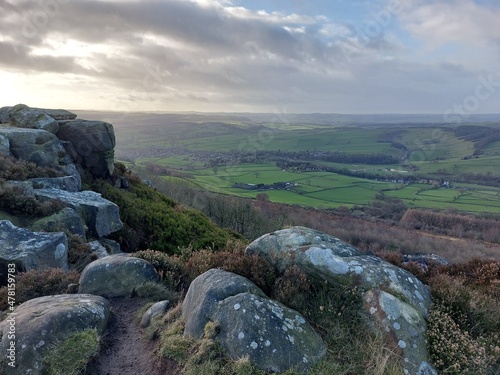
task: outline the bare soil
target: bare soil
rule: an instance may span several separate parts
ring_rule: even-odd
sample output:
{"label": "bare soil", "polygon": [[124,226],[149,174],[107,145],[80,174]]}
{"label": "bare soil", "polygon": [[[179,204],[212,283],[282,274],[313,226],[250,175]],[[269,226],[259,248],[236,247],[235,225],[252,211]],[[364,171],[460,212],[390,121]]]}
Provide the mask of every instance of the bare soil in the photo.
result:
{"label": "bare soil", "polygon": [[102,340],[102,345],[100,354],[88,367],[86,375],[176,375],[180,374],[180,369],[176,362],[162,359],[158,352],[159,341],[148,340],[144,334],[144,330],[139,326],[138,311],[148,302],[138,298],[130,298],[126,297],[109,299],[111,306],[112,317]]}

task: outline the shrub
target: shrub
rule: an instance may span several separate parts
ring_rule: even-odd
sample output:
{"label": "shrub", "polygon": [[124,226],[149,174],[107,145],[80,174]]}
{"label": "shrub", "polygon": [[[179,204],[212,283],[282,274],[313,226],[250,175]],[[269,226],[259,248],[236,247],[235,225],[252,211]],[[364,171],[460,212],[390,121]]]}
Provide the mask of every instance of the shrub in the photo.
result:
{"label": "shrub", "polygon": [[176,256],[170,256],[167,254],[159,251],[151,250],[144,250],[132,254],[136,257],[141,258],[151,263],[154,267],[156,271],[160,276],[162,282],[173,290],[181,291],[186,290],[189,285],[189,278],[187,274],[185,266],[180,258]]}
{"label": "shrub", "polygon": [[0,207],[12,214],[16,215],[38,217],[48,216],[59,211],[66,206],[60,200],[52,200],[42,201],[38,200],[34,197],[27,195],[23,189],[18,187],[11,187],[7,188],[0,188]]}
{"label": "shrub", "polygon": [[190,280],[192,280],[201,274],[213,268],[219,268],[242,276],[247,278],[253,282],[266,293],[270,294],[276,278],[276,273],[273,266],[265,259],[257,255],[248,255],[244,254],[244,249],[240,247],[234,249],[216,252],[208,250],[203,250],[193,253],[186,263],[187,270]]}
{"label": "shrub", "polygon": [[[50,268],[52,269],[36,270],[32,270],[18,275],[16,285],[16,304],[20,304],[31,299],[43,296],[62,294],[66,293],[67,286],[72,283],[78,283],[79,277],[79,273],[75,271],[64,272],[64,270],[56,268]],[[0,310],[6,310],[8,306],[7,303],[7,288],[3,286],[0,290]]]}
{"label": "shrub", "polygon": [[174,201],[138,180],[129,177],[130,189],[119,189],[103,181],[94,181],[92,188],[103,195],[103,197],[117,204],[120,209],[120,216],[125,225],[121,230],[111,236],[120,242],[124,251],[136,251],[142,249],[149,249],[161,251],[171,254],[178,254],[181,248],[191,244],[195,250],[210,246],[216,249],[222,248],[230,237],[230,234],[213,223],[199,211],[192,210],[181,207]]}
{"label": "shrub", "polygon": [[72,234],[67,231],[68,243],[68,263],[71,269],[81,272],[88,264],[97,259],[96,255],[92,253],[92,250],[89,244],[84,242],[82,238],[78,235]]}
{"label": "shrub", "polygon": [[100,339],[96,329],[89,329],[87,330],[71,334],[64,340],[55,345],[42,360],[44,367],[42,374],[46,375],[79,375],[84,372],[89,362],[99,353],[100,345]]}
{"label": "shrub", "polygon": [[14,180],[23,181],[30,178],[49,177],[61,177],[63,174],[50,167],[42,167],[38,166],[34,163],[8,156],[0,155],[0,181]]}

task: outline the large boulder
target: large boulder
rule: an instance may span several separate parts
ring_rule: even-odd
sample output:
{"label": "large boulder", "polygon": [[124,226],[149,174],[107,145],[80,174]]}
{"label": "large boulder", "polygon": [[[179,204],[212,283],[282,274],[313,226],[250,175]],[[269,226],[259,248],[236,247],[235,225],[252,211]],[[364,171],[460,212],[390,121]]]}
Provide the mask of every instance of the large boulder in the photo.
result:
{"label": "large boulder", "polygon": [[184,335],[201,339],[206,324],[213,321],[219,326],[215,338],[224,347],[229,357],[235,360],[246,357],[259,368],[265,371],[281,373],[293,368],[300,371],[306,371],[326,354],[326,347],[321,338],[304,319],[301,314],[277,302],[268,299],[260,289],[242,276],[216,269],[212,269],[196,278],[190,286],[183,304],[182,315],[186,323]]}
{"label": "large boulder", "polygon": [[7,269],[7,264],[14,263],[19,270],[26,271],[34,269],[57,268],[68,269],[67,254],[68,256],[68,243],[66,235],[61,232],[52,233],[34,232],[14,226],[10,221],[4,220],[0,220],[0,285],[6,285],[7,276],[5,273]]}
{"label": "large boulder", "polygon": [[94,177],[105,178],[111,175],[114,170],[114,158],[115,136],[113,126],[109,123],[98,121],[74,120],[62,124],[57,135],[62,140],[70,142],[67,148],[74,159],[85,169],[90,171]]}
{"label": "large boulder", "polygon": [[263,256],[282,272],[292,265],[297,266],[309,276],[326,281],[333,285],[357,286],[362,290],[366,291],[364,297],[367,320],[367,324],[378,327],[383,334],[392,338],[396,350],[400,350],[404,358],[409,360],[404,362],[406,374],[419,374],[420,368],[428,365],[428,355],[425,349],[425,322],[431,302],[430,289],[409,272],[393,265],[375,256],[364,254],[354,247],[326,234],[305,227],[294,227],[265,235],[252,242],[246,249],[246,254]]}
{"label": "large boulder", "polygon": [[44,130],[37,129],[11,128],[0,128],[0,136],[3,136],[9,140],[10,152],[14,157],[35,163],[39,166],[46,167],[50,167],[59,172],[67,176],[73,176],[76,181],[76,185],[80,190],[81,182],[81,177],[72,161],[61,142],[55,135]]}
{"label": "large boulder", "polygon": [[72,192],[56,189],[40,189],[35,191],[35,195],[40,199],[60,200],[68,206],[76,210],[85,221],[85,223],[92,236],[98,238],[103,237],[122,228],[123,224],[120,219],[119,214],[119,207],[114,203],[102,198],[101,194],[92,191]]}
{"label": "large boulder", "polygon": [[[109,302],[100,296],[80,294],[82,295],[74,295],[60,295],[40,297],[28,301],[20,305],[15,309],[14,314],[8,316],[4,321],[0,322],[0,345],[3,361],[0,366],[0,373],[19,375],[29,374],[34,375],[42,374],[43,370],[42,358],[49,352],[54,345],[66,339],[69,335],[89,329],[96,329],[100,334],[105,330],[110,314]],[[15,358],[15,368],[8,365]],[[11,349],[15,349],[15,357],[10,357],[12,353]],[[14,332],[15,340],[10,335]]]}
{"label": "large boulder", "polygon": [[98,295],[106,297],[121,297],[130,295],[137,287],[147,282],[158,281],[159,277],[154,268],[150,263],[142,259],[123,255],[110,255],[90,263],[83,271],[80,277],[79,284],[79,293],[86,293]]}
{"label": "large boulder", "polygon": [[64,231],[66,230],[73,234],[78,235],[84,239],[85,237],[85,227],[81,217],[73,208],[67,207],[60,211],[49,216],[37,220],[30,225],[30,229],[34,231],[42,231],[47,232]]}
{"label": "large boulder", "polygon": [[10,109],[8,112],[9,120],[12,126],[24,128],[28,128],[39,129],[47,131],[54,134],[59,130],[59,126],[58,122],[48,115],[39,109],[31,108],[23,104],[18,104]]}

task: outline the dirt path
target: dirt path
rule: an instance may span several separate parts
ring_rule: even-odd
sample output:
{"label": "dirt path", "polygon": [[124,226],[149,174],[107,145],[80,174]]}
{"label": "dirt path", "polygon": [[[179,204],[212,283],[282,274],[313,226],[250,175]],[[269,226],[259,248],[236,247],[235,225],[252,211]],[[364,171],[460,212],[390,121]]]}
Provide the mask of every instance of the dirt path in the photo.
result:
{"label": "dirt path", "polygon": [[102,342],[102,349],[100,355],[89,367],[87,374],[98,375],[173,375],[179,373],[174,363],[168,363],[159,359],[157,342],[147,340],[144,336],[144,330],[140,328],[137,319],[137,312],[143,306],[145,302],[136,298],[115,298],[109,300],[111,305],[112,317]]}

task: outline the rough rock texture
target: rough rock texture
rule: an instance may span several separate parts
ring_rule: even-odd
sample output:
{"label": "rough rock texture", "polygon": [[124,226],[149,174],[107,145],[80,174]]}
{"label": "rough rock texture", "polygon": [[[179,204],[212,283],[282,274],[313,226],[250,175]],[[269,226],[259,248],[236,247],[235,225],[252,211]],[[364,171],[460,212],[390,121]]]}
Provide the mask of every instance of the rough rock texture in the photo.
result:
{"label": "rough rock texture", "polygon": [[10,142],[8,138],[2,135],[0,135],[0,155],[7,156],[11,156],[10,147]]}
{"label": "rough rock texture", "polygon": [[61,125],[60,129],[57,135],[61,140],[69,141],[72,147],[66,148],[71,150],[70,153],[76,162],[91,172],[94,177],[103,178],[110,176],[113,172],[114,168],[114,158],[115,136],[113,127],[110,123],[96,121],[74,120]]}
{"label": "rough rock texture", "polygon": [[0,122],[1,124],[8,123],[9,121],[9,112],[12,107],[8,106],[6,106],[1,108],[0,109]]}
{"label": "rough rock texture", "polygon": [[280,373],[292,368],[305,372],[326,353],[326,347],[321,338],[310,326],[299,313],[267,298],[260,289],[248,280],[238,275],[220,270],[212,269],[195,279],[188,290],[183,306],[183,317],[186,322],[185,335],[201,338],[205,324],[211,321],[218,325],[219,329],[214,339],[220,342],[230,357],[235,360],[246,357],[260,369]]}
{"label": "rough rock texture", "polygon": [[2,187],[8,189],[14,189],[23,194],[24,195],[22,196],[35,198],[35,196],[32,182],[30,181],[21,181],[9,180],[4,183]]}
{"label": "rough rock texture", "polygon": [[77,115],[69,111],[61,109],[52,109],[34,108],[46,114],[56,120],[72,120],[76,119]]}
{"label": "rough rock texture", "polygon": [[150,307],[148,309],[144,314],[141,320],[140,325],[142,328],[147,328],[150,324],[152,319],[160,315],[164,314],[167,310],[169,306],[170,302],[167,300],[163,300],[165,301],[161,301],[154,304]]}
{"label": "rough rock texture", "polygon": [[54,214],[47,217],[42,218],[36,221],[31,225],[29,229],[36,231],[43,231],[48,232],[61,231],[68,230],[70,233],[78,235],[84,239],[85,237],[85,227],[83,222],[79,214],[72,208],[67,207]]}
{"label": "rough rock texture", "polygon": [[75,192],[80,191],[80,183],[79,179],[78,179],[73,176],[63,176],[65,177],[45,178],[34,178],[30,179],[35,189],[42,189],[51,188],[63,190],[71,192]]}
{"label": "rough rock texture", "polygon": [[[414,275],[385,261],[378,257],[364,254],[357,249],[335,238],[314,230],[302,227],[294,227],[265,235],[252,242],[246,249],[247,255],[257,254],[270,260],[279,270],[283,271],[292,265],[296,265],[309,275],[329,282],[334,285],[357,285],[368,293],[365,297],[365,306],[371,318],[370,324],[377,322],[385,328],[381,331],[394,338],[396,348],[401,349],[404,357],[410,360],[404,364],[408,374],[417,374],[421,365],[428,362],[428,355],[425,349],[425,321],[430,305],[430,289],[419,281]],[[408,314],[399,313],[396,325],[387,323],[384,319],[391,319],[396,308]],[[398,345],[401,341],[408,345]],[[412,317],[408,321],[405,317]],[[389,310],[385,313],[385,307]],[[373,312],[378,310],[379,314]]]}
{"label": "rough rock texture", "polygon": [[100,259],[106,257],[110,255],[107,251],[106,249],[100,242],[96,241],[93,241],[88,243],[88,245],[90,245],[92,253],[94,253],[98,259]]}
{"label": "rough rock texture", "polygon": [[124,254],[121,250],[120,244],[113,240],[105,238],[102,238],[98,240],[100,244],[104,246],[106,250],[109,254]]}
{"label": "rough rock texture", "polygon": [[92,191],[74,192],[69,192],[56,189],[40,189],[35,191],[35,195],[40,198],[52,199],[56,199],[60,200],[78,212],[84,220],[92,236],[99,238],[107,235],[120,229],[123,225],[119,216],[119,209],[117,205],[101,197],[101,194]]}
{"label": "rough rock texture", "polygon": [[372,289],[364,293],[363,299],[366,309],[371,315],[377,325],[378,329],[387,332],[387,336],[394,348],[403,359],[405,370],[405,374],[437,374],[430,364],[426,361],[421,359],[428,358],[426,338],[426,324],[425,320],[420,313],[411,306],[402,301],[391,294],[376,289]]}
{"label": "rough rock texture", "polygon": [[120,255],[110,255],[89,264],[83,271],[80,277],[79,284],[79,293],[86,293],[109,297],[118,297],[130,295],[134,289],[145,282],[158,281],[159,277],[150,263],[142,259]]}
{"label": "rough rock texture", "polygon": [[70,334],[89,329],[97,329],[99,333],[103,332],[107,324],[110,315],[109,302],[102,297],[91,295],[76,295],[61,295],[40,297],[28,301],[18,306],[15,310],[15,314],[0,323],[0,331],[1,339],[0,346],[3,360],[7,362],[10,360],[5,356],[10,346],[9,331],[12,319],[15,319],[15,328],[16,368],[8,367],[5,362],[0,367],[0,373],[19,375],[31,374],[37,375],[42,373],[42,357],[50,351],[51,346],[67,338]]}
{"label": "rough rock texture", "polygon": [[25,271],[34,269],[57,268],[68,269],[67,257],[68,243],[66,235],[60,232],[54,233],[32,232],[28,230],[14,226],[10,221],[2,220],[0,223],[0,285],[5,285],[7,275],[5,274],[8,263],[15,263],[19,269]]}
{"label": "rough rock texture", "polygon": [[9,141],[10,147],[10,151],[15,158],[33,162],[38,165],[51,167],[67,176],[73,176],[76,181],[79,191],[81,184],[81,177],[71,159],[67,153],[60,140],[53,134],[43,130],[37,129],[13,128],[0,128],[0,136],[6,137]]}
{"label": "rough rock texture", "polygon": [[41,110],[29,107],[23,104],[18,104],[10,109],[8,112],[9,120],[12,126],[24,128],[28,128],[39,129],[47,131],[54,134],[59,130],[59,126],[58,122],[48,115]]}

